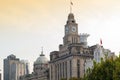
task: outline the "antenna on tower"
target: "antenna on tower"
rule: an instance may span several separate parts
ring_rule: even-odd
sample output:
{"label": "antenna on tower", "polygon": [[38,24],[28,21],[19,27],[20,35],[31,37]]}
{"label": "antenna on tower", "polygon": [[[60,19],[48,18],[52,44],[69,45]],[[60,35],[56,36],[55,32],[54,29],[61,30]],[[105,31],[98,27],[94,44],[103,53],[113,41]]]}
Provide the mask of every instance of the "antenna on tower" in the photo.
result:
{"label": "antenna on tower", "polygon": [[70,0],[70,13],[72,13],[72,8],[73,4],[72,0]]}
{"label": "antenna on tower", "polygon": [[41,47],[41,52],[40,56],[44,56],[43,51],[43,47]]}
{"label": "antenna on tower", "polygon": [[41,54],[43,54],[43,47],[41,47]]}

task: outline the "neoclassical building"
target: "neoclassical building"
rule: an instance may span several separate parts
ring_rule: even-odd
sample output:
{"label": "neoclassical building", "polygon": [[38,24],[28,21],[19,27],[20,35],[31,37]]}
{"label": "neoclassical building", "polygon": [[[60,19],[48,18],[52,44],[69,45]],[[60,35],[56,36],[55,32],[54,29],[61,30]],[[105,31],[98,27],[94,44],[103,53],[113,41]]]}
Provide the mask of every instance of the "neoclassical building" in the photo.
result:
{"label": "neoclassical building", "polygon": [[92,68],[93,66],[93,60],[97,61],[95,62],[100,62],[100,59],[105,57],[104,53],[109,53],[109,55],[110,57],[114,55],[110,50],[106,49],[103,48],[103,46],[96,44],[98,45],[88,46],[87,43],[87,39],[89,36],[89,34],[84,33],[79,35],[78,30],[78,25],[75,20],[73,12],[68,15],[68,17],[65,27],[64,25],[64,30],[65,34],[63,38],[63,44],[60,44],[59,46],[59,50],[57,51],[52,51],[50,54],[50,61],[48,62],[47,58],[45,56],[42,51],[40,55],[34,63],[34,70],[32,74],[22,76],[21,78],[20,76],[20,80],[62,80],[60,79],[64,78],[68,80],[73,77],[77,77],[78,78],[83,77],[85,73],[88,68]]}
{"label": "neoclassical building", "polygon": [[32,74],[25,75],[20,77],[20,80],[49,80],[49,67],[48,60],[43,53],[43,50],[40,55],[36,60],[34,63],[34,67],[33,72]]}
{"label": "neoclassical building", "polygon": [[94,60],[98,63],[102,62],[101,61],[101,59],[105,60],[105,56],[107,58],[111,58],[111,57],[115,58],[115,53],[110,51],[109,49],[106,49],[102,46],[98,44],[97,44],[95,49],[94,52]]}
{"label": "neoclassical building", "polygon": [[79,36],[78,31],[78,25],[75,20],[74,15],[75,14],[71,13],[68,15],[68,19],[64,28],[65,34],[63,38],[63,44],[60,44],[59,47],[59,51],[54,51],[50,53],[50,69],[49,67],[50,73],[49,72],[50,76],[50,80],[61,80],[62,78],[66,78],[68,80],[73,77],[77,77],[78,78],[83,77],[83,76],[85,72],[85,66],[87,65],[86,62],[92,60],[93,58],[93,49],[87,46],[87,37],[90,35],[86,34],[80,34]]}

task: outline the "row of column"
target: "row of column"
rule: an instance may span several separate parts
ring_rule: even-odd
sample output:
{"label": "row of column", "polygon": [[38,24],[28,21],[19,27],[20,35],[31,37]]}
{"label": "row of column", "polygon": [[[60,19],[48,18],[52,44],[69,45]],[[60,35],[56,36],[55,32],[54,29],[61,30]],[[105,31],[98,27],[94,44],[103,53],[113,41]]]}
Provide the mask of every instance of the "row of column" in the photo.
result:
{"label": "row of column", "polygon": [[[56,64],[51,64],[50,67],[50,80],[61,80],[63,78],[68,78],[68,73],[71,73],[68,71],[70,71],[69,67],[70,67],[70,65],[66,60],[65,62],[63,62]],[[69,66],[68,66],[68,65],[69,65]]]}
{"label": "row of column", "polygon": [[74,77],[78,77],[79,78],[83,76],[84,74],[84,64],[83,66],[84,62],[82,59],[81,61],[76,59],[73,59],[68,61],[57,63],[54,64],[54,62],[50,67],[50,73],[51,71],[50,76],[50,80],[61,80],[63,78],[67,78],[65,79],[69,80],[69,78]]}
{"label": "row of column", "polygon": [[55,80],[61,80],[61,78],[67,78],[67,61],[65,62],[60,62],[62,63],[55,64]]}

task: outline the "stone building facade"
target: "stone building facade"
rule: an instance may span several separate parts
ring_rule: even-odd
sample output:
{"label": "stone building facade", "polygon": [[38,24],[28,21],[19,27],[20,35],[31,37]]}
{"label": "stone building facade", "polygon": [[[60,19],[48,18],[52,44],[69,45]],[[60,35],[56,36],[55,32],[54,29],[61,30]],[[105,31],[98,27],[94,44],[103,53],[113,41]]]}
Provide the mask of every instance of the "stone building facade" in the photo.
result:
{"label": "stone building facade", "polygon": [[49,80],[49,65],[48,60],[43,53],[43,51],[42,51],[39,57],[38,57],[34,63],[34,68],[32,74],[25,75],[20,77],[20,80]]}
{"label": "stone building facade", "polygon": [[63,44],[60,44],[59,47],[59,51],[54,51],[50,53],[50,65],[49,63],[50,69],[49,67],[50,73],[49,72],[50,76],[50,80],[61,80],[62,78],[66,78],[68,80],[73,77],[77,77],[78,78],[83,77],[83,76],[85,72],[86,61],[88,61],[92,59],[93,59],[93,52],[91,47],[90,49],[87,45],[87,37],[90,35],[86,34],[83,34],[79,35],[78,32],[78,25],[75,20],[74,17],[73,13],[71,13],[68,15],[68,19],[64,28],[65,32],[65,34],[63,38]]}

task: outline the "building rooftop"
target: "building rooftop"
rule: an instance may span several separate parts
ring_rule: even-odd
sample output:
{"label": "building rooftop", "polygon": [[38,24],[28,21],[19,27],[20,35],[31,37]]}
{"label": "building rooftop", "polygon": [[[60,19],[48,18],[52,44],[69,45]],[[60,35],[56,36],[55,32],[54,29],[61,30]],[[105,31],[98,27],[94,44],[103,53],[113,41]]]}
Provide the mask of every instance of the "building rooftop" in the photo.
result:
{"label": "building rooftop", "polygon": [[36,60],[34,63],[35,64],[43,64],[48,63],[48,60],[43,53],[43,50],[40,55]]}

